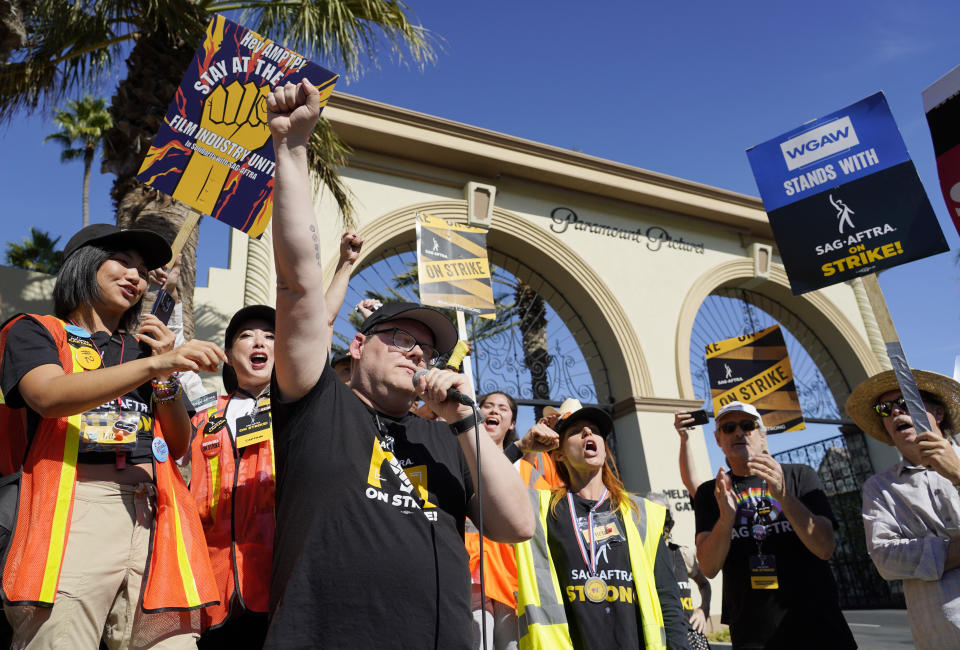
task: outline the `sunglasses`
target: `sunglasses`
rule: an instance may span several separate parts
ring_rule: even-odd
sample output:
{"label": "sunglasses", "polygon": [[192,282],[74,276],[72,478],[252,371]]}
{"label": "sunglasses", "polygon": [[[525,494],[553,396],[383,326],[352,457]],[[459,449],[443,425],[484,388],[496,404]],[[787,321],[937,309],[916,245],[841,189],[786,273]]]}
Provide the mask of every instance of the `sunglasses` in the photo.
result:
{"label": "sunglasses", "polygon": [[744,419],[739,421],[729,421],[722,423],[719,427],[722,432],[728,434],[734,433],[738,427],[746,433],[748,433],[760,427],[757,421],[753,419]]}
{"label": "sunglasses", "polygon": [[887,417],[891,416],[895,407],[906,414],[907,410],[907,405],[905,400],[902,396],[893,400],[886,400],[877,402],[873,407],[876,413],[882,417]]}

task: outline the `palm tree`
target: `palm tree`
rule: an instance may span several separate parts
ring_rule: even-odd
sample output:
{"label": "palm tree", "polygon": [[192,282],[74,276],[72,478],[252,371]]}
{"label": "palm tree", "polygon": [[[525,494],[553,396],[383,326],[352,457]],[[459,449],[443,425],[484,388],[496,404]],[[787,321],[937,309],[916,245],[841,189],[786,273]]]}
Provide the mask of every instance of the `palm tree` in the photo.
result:
{"label": "palm tree", "polygon": [[[94,98],[86,94],[82,99],[68,101],[68,110],[58,109],[53,121],[61,128],[58,132],[47,136],[44,141],[57,141],[63,148],[61,155],[61,162],[67,162],[82,158],[84,165],[84,175],[82,197],[82,224],[85,228],[89,223],[89,185],[91,168],[96,151],[99,147],[106,131],[113,125],[104,98]],[[74,142],[80,145],[74,148]]]}
{"label": "palm tree", "polygon": [[31,227],[30,236],[23,239],[22,243],[8,242],[6,253],[7,264],[13,266],[28,270],[51,274],[57,273],[62,262],[63,252],[55,249],[60,237],[52,239],[49,233]]}
{"label": "palm tree", "polygon": [[[112,191],[118,225],[150,228],[173,240],[190,208],[138,182],[135,176],[197,46],[201,43],[207,22],[216,12],[237,14],[241,23],[346,75],[358,74],[365,63],[373,63],[385,48],[392,57],[422,65],[435,59],[426,29],[407,18],[408,7],[397,0],[305,0],[298,2],[265,2],[261,0],[37,0],[18,0],[26,15],[27,45],[12,50],[0,70],[0,120],[43,103],[56,102],[78,89],[101,83],[109,72],[126,71],[111,100],[110,113],[115,123],[105,136],[103,169],[117,175]],[[333,168],[343,163],[348,150],[336,138],[327,122],[321,120],[311,141],[310,159],[321,183],[331,192],[348,224],[352,214],[348,194]],[[191,336],[197,233],[195,229],[184,250],[179,288],[184,310],[185,336]]]}

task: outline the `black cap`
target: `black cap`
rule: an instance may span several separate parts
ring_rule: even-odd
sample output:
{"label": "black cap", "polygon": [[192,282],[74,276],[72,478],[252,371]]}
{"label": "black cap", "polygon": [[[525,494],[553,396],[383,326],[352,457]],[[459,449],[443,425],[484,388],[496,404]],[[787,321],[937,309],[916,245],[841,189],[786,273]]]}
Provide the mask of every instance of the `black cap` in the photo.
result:
{"label": "black cap", "polygon": [[345,361],[352,360],[352,357],[348,350],[345,352],[338,352],[333,355],[330,363],[331,367],[334,367],[341,363]]}
{"label": "black cap", "polygon": [[591,406],[583,407],[577,398],[567,398],[558,409],[551,406],[544,407],[544,415],[557,414],[559,418],[553,429],[558,433],[562,435],[576,420],[586,419],[597,426],[601,437],[606,438],[612,430],[613,422],[609,413],[603,409]]}
{"label": "black cap", "polygon": [[275,326],[275,309],[266,305],[257,304],[244,307],[237,311],[231,319],[225,331],[224,344],[224,348],[227,349],[231,347],[233,339],[242,325],[249,320],[258,319],[263,320]]}
{"label": "black cap", "polygon": [[[251,305],[242,308],[235,313],[227,326],[225,334],[225,348],[231,348],[233,339],[242,325],[249,320],[260,319],[275,325],[275,309],[265,305]],[[235,371],[229,363],[223,363],[221,373],[226,393],[233,393],[238,387],[238,379]]]}
{"label": "black cap", "polygon": [[115,250],[136,250],[141,256],[148,269],[160,268],[170,262],[172,255],[172,251],[168,242],[160,235],[153,231],[142,229],[133,229],[123,230],[112,224],[96,223],[85,227],[72,236],[66,245],[63,252],[64,261],[83,246],[95,244]]}
{"label": "black cap", "polygon": [[434,345],[442,356],[451,350],[457,342],[458,338],[457,331],[447,316],[438,310],[415,303],[405,302],[394,302],[385,304],[365,319],[360,328],[360,333],[367,334],[378,325],[384,322],[399,319],[407,319],[420,322],[434,334]]}
{"label": "black cap", "polygon": [[612,430],[613,423],[611,417],[605,410],[595,407],[585,407],[559,420],[555,427],[556,432],[562,435],[569,427],[572,423],[578,420],[583,419],[590,421],[598,427],[601,437],[606,438]]}

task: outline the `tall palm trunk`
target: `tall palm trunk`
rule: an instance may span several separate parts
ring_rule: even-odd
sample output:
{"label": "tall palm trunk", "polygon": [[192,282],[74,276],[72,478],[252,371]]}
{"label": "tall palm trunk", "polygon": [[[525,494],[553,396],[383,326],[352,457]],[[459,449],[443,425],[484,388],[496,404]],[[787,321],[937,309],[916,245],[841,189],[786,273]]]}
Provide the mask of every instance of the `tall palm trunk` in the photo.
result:
{"label": "tall palm trunk", "polygon": [[84,156],[84,175],[82,191],[82,224],[84,228],[90,224],[89,216],[89,197],[91,168],[95,152],[95,147],[89,145],[85,147]]}
{"label": "tall palm trunk", "polygon": [[[547,370],[552,360],[548,350],[546,310],[543,298],[527,284],[519,280],[515,291],[516,307],[522,339],[524,364],[530,372],[532,393],[534,399],[546,400],[550,398],[550,390]],[[535,409],[536,419],[542,418],[542,407],[538,405]]]}
{"label": "tall palm trunk", "polygon": [[[119,226],[153,229],[172,243],[191,208],[137,181],[135,177],[145,154],[162,123],[168,107],[202,37],[204,20],[198,12],[195,32],[173,34],[164,29],[146,30],[136,44],[127,60],[128,75],[119,85],[111,101],[110,111],[115,125],[106,133],[104,147],[104,170],[117,174],[111,193],[116,209],[116,221]],[[188,339],[193,336],[193,293],[196,275],[196,260],[197,232],[196,227],[185,244],[178,289],[183,306],[184,336]]]}

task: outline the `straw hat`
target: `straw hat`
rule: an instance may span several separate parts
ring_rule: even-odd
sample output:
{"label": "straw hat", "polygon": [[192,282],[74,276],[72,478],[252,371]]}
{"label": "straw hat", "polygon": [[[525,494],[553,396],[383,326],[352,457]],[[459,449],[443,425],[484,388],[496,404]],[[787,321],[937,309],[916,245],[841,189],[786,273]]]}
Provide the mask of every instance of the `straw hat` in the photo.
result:
{"label": "straw hat", "polygon": [[579,400],[572,398],[566,398],[558,409],[551,406],[544,407],[543,412],[547,416],[556,414],[560,417],[554,428],[556,432],[562,434],[575,421],[579,419],[587,419],[599,428],[601,437],[606,438],[612,430],[613,422],[608,412],[598,407],[583,407]]}
{"label": "straw hat", "polygon": [[[847,400],[845,406],[846,412],[865,433],[886,444],[893,446],[893,442],[883,425],[882,419],[873,408],[881,395],[900,389],[893,371],[889,370],[869,378],[856,387]],[[940,426],[941,430],[947,429],[953,434],[960,421],[960,383],[948,377],[932,372],[913,369],[913,374],[919,389],[936,396],[945,407],[945,416]]]}

